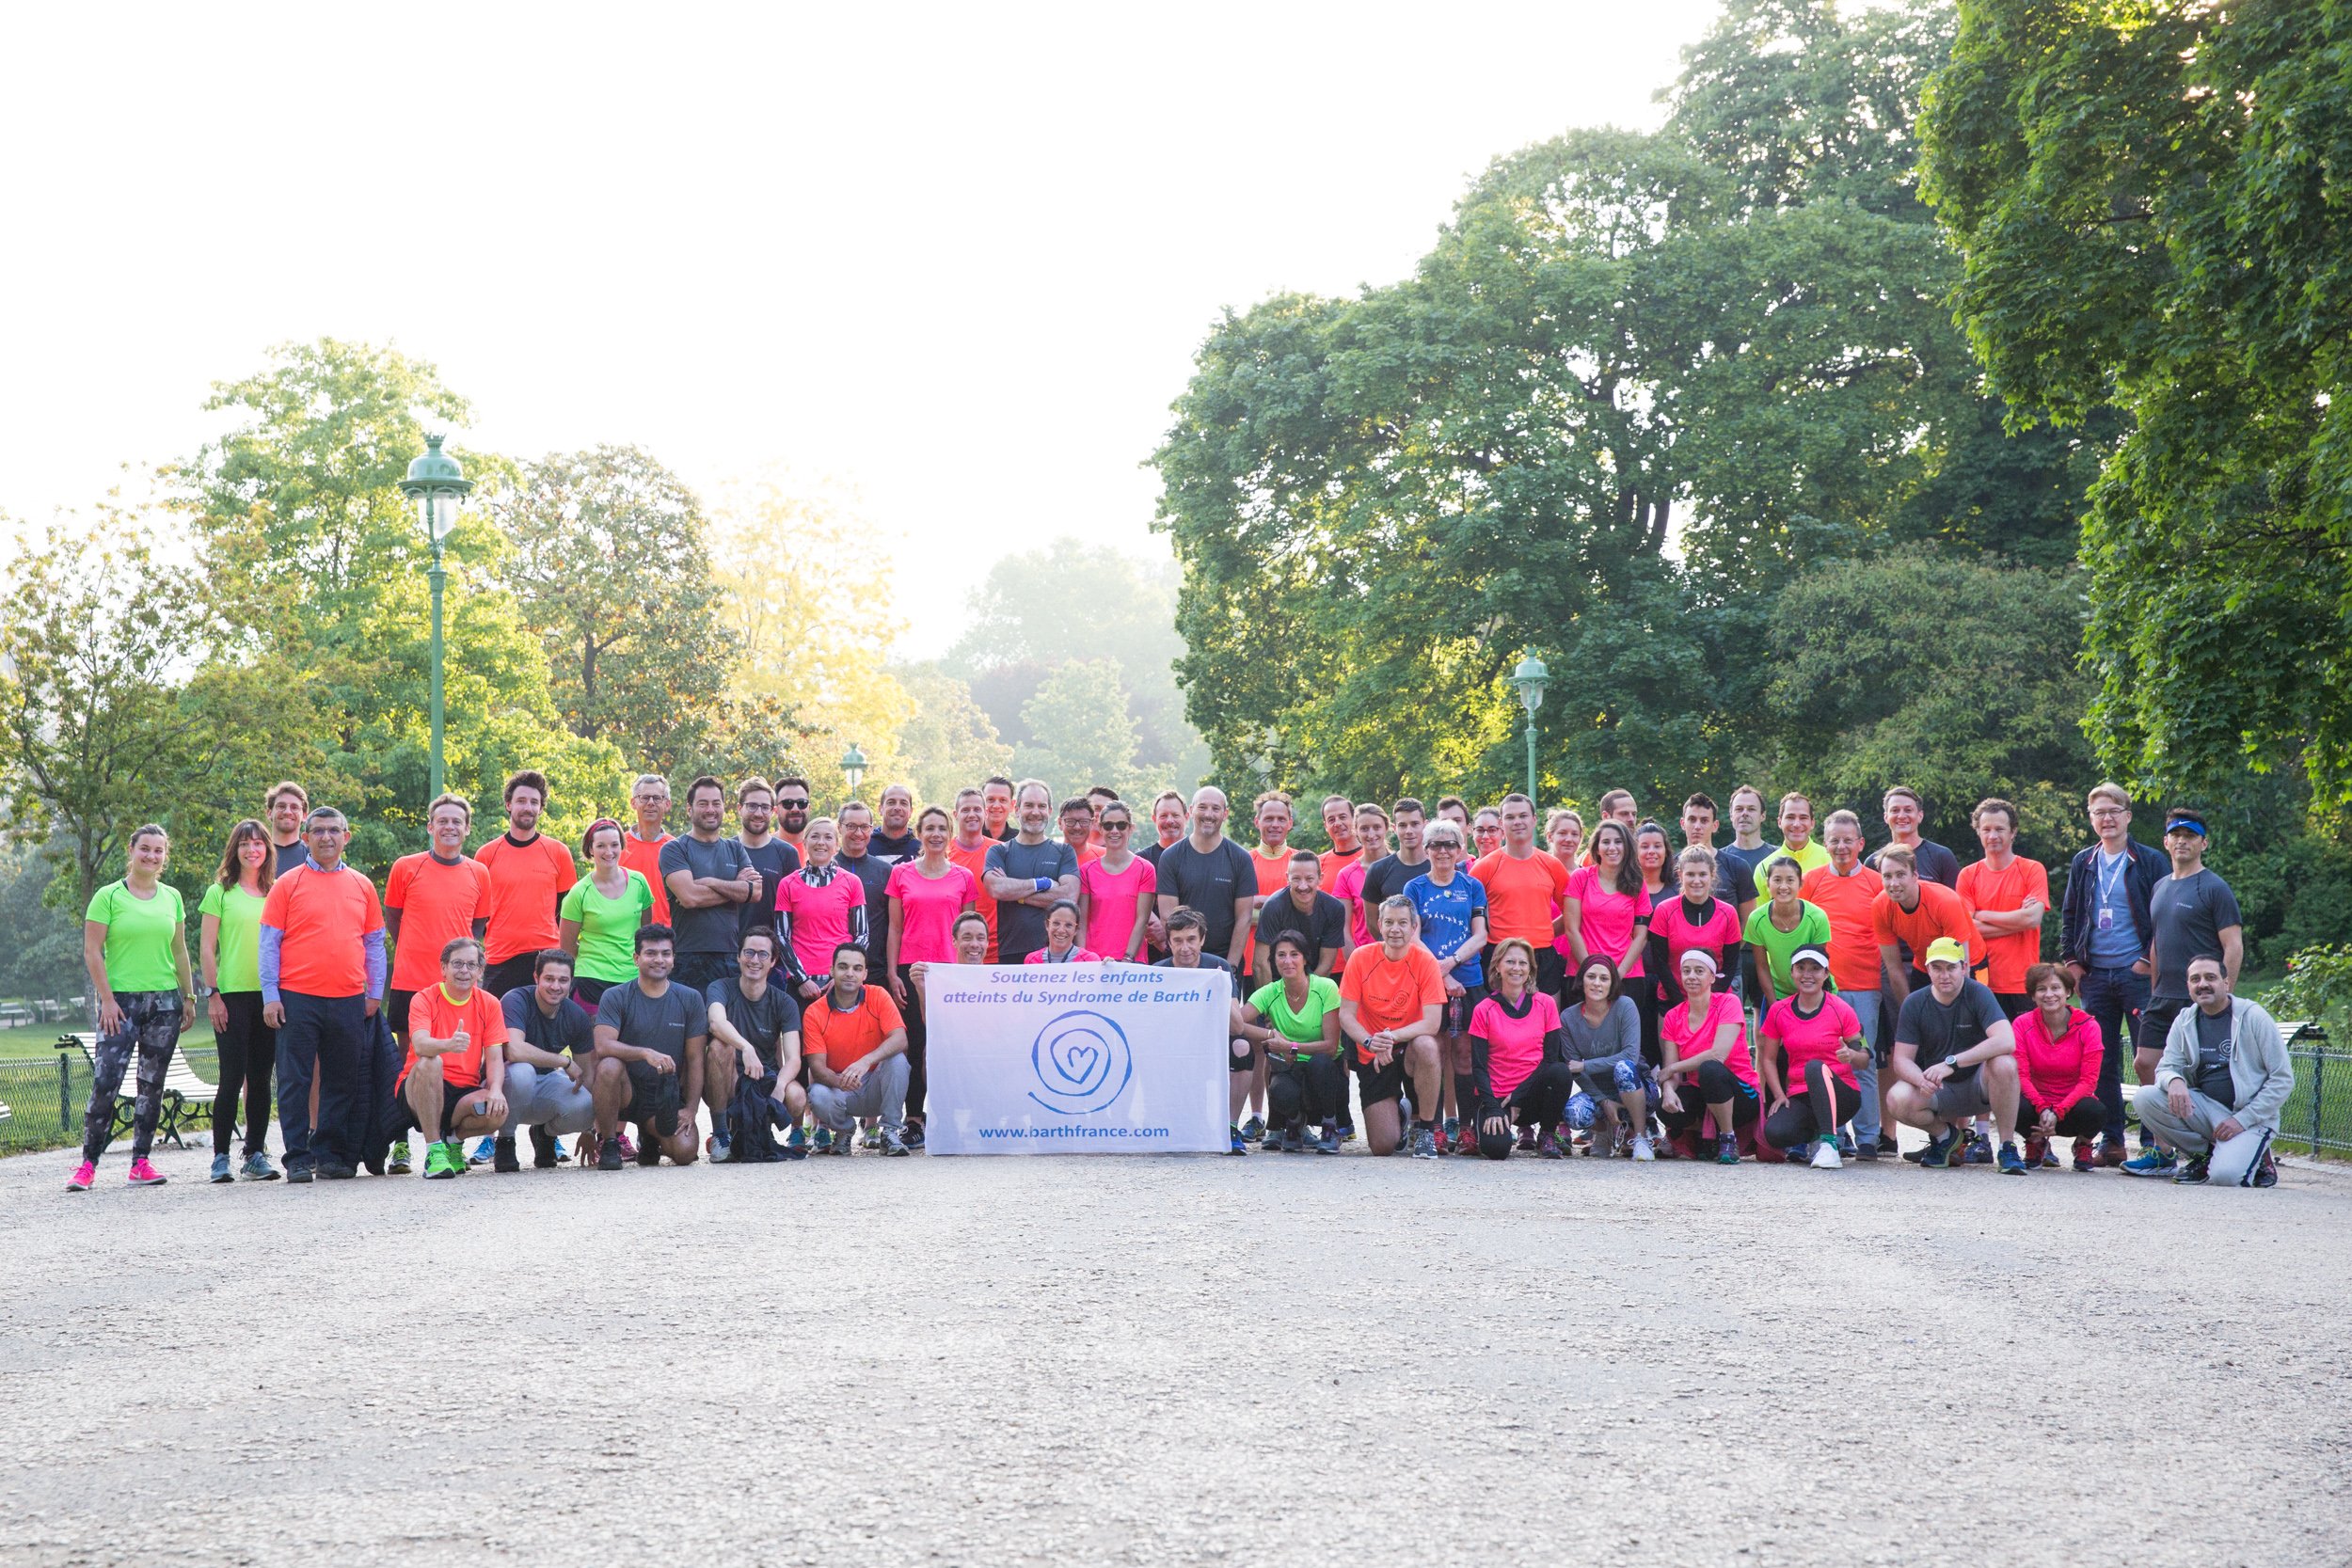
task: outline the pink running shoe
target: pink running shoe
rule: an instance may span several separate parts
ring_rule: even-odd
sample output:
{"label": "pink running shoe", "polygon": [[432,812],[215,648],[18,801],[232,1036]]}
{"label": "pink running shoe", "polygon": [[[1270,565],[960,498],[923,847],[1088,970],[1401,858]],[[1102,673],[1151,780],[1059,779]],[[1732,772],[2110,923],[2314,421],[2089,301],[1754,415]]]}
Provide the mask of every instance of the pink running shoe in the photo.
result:
{"label": "pink running shoe", "polygon": [[93,1162],[84,1160],[69,1179],[67,1189],[70,1193],[81,1193],[88,1191],[94,1180],[96,1166]]}
{"label": "pink running shoe", "polygon": [[142,1158],[134,1162],[130,1168],[127,1180],[131,1185],[150,1185],[164,1184],[167,1179],[153,1168],[147,1159]]}
{"label": "pink running shoe", "polygon": [[616,1140],[624,1160],[632,1160],[636,1158],[637,1151],[625,1128],[616,1131]]}

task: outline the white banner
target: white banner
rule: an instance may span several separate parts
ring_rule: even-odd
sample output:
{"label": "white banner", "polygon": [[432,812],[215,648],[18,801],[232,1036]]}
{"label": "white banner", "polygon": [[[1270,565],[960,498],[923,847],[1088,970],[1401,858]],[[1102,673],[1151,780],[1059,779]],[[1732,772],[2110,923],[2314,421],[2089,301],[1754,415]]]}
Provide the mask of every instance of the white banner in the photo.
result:
{"label": "white banner", "polygon": [[1226,973],[1105,964],[1061,966],[933,966],[928,974],[928,1080],[925,1148],[930,1154],[1227,1152],[1230,976]]}

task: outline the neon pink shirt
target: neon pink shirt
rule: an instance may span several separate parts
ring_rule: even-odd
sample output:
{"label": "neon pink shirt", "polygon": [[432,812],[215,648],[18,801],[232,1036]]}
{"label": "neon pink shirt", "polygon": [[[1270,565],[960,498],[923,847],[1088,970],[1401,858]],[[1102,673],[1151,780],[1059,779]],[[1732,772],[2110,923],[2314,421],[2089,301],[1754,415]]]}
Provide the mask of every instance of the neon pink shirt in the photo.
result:
{"label": "neon pink shirt", "polygon": [[1580,902],[1581,933],[1587,952],[1598,952],[1616,962],[1624,978],[1642,976],[1643,953],[1632,945],[1635,924],[1651,913],[1650,895],[1637,887],[1632,895],[1616,894],[1602,882],[1598,867],[1583,865],[1571,875],[1566,896]]}
{"label": "neon pink shirt", "polygon": [[[1059,962],[1066,964],[1100,963],[1104,961],[1100,954],[1082,945],[1071,949]],[[1028,965],[1045,965],[1056,961],[1049,957],[1047,949],[1041,947],[1031,952],[1024,961]]]}
{"label": "neon pink shirt", "polygon": [[1861,1035],[1859,1021],[1850,1005],[1833,993],[1826,993],[1821,1006],[1808,1019],[1796,1011],[1796,997],[1790,996],[1772,1004],[1759,1030],[1766,1042],[1777,1041],[1785,1052],[1784,1088],[1790,1095],[1806,1092],[1805,1068],[1813,1061],[1824,1060],[1832,1072],[1849,1087],[1859,1088],[1853,1069],[1836,1056],[1844,1040]]}
{"label": "neon pink shirt", "polygon": [[1738,1032],[1724,1064],[1738,1080],[1754,1089],[1758,1084],[1749,1049],[1744,1011],[1732,992],[1720,990],[1713,993],[1706,1016],[1695,1028],[1690,1023],[1688,1004],[1669,1008],[1660,1021],[1661,1039],[1674,1043],[1677,1049],[1677,1060],[1704,1053],[1711,1048],[1717,1032],[1724,1023],[1736,1024]]}
{"label": "neon pink shirt", "polygon": [[1351,863],[1339,873],[1333,883],[1332,895],[1342,900],[1350,910],[1355,945],[1359,947],[1373,944],[1375,941],[1361,910],[1362,888],[1368,869],[1360,859]]}
{"label": "neon pink shirt", "polygon": [[2048,1037],[2039,1008],[2034,1006],[2012,1021],[2022,1098],[2038,1111],[2046,1108],[2059,1113],[2096,1092],[2104,1050],[2099,1029],[2090,1016],[2079,1008],[2072,1009],[2065,1033],[2055,1042]]}
{"label": "neon pink shirt", "polygon": [[1125,959],[1138,903],[1151,899],[1156,892],[1156,870],[1152,863],[1136,855],[1123,871],[1116,875],[1107,872],[1100,854],[1081,866],[1078,884],[1086,898],[1089,919],[1082,940],[1087,948]]}
{"label": "neon pink shirt", "polygon": [[808,867],[783,876],[777,888],[776,910],[789,918],[789,938],[803,975],[815,976],[830,975],[836,947],[851,938],[851,920],[853,911],[862,928],[865,907],[865,886],[854,874],[840,869],[821,886],[812,886],[807,879]]}
{"label": "neon pink shirt", "polygon": [[1723,949],[1727,945],[1737,948],[1743,937],[1735,906],[1724,899],[1712,899],[1712,912],[1703,921],[1694,925],[1688,919],[1682,897],[1677,894],[1654,905],[1650,929],[1666,942],[1668,952],[1667,973],[1657,977],[1670,1001],[1685,1000],[1679,977],[1682,958],[1692,949],[1708,949],[1721,970],[1724,962]]}
{"label": "neon pink shirt", "polygon": [[935,879],[924,875],[915,860],[894,866],[885,886],[886,895],[898,901],[901,909],[899,963],[953,963],[956,958],[952,935],[954,922],[967,906],[977,904],[977,885],[968,868],[951,863],[945,874]]}
{"label": "neon pink shirt", "polygon": [[1469,1033],[1486,1041],[1489,1082],[1497,1100],[1505,1100],[1537,1069],[1543,1059],[1543,1044],[1546,1037],[1562,1026],[1556,1002],[1547,993],[1530,990],[1531,1004],[1521,1017],[1514,1018],[1493,995],[1482,1001],[1472,1014]]}

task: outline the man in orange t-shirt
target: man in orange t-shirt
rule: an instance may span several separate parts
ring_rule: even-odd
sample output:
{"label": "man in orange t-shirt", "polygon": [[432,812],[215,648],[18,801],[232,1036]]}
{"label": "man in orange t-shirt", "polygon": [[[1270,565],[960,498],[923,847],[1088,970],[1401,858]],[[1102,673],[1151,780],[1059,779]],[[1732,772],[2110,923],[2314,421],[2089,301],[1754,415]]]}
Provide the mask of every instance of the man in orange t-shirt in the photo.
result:
{"label": "man in orange t-shirt", "polygon": [[1330,795],[1322,803],[1322,818],[1332,847],[1319,856],[1319,890],[1336,895],[1335,884],[1340,873],[1360,860],[1361,847],[1356,833],[1354,806],[1343,796]]}
{"label": "man in orange t-shirt", "polygon": [[[322,805],[306,818],[307,860],[274,881],[260,918],[259,942],[263,1022],[276,1030],[279,1115],[288,1181],[307,1183],[316,1175],[338,1180],[356,1175],[368,1119],[369,1022],[379,1010],[388,974],[383,914],[373,882],[342,861],[350,832],[342,813]],[[319,1086],[314,1145],[310,1091],[314,1075]]]}
{"label": "man in orange t-shirt", "polygon": [[[1837,995],[1854,1011],[1863,1040],[1875,1044],[1879,1032],[1883,959],[1874,908],[1884,887],[1879,874],[1862,863],[1863,831],[1857,815],[1839,809],[1825,818],[1822,839],[1831,863],[1807,872],[1800,883],[1800,896],[1820,908],[1830,922],[1829,962]],[[1851,1119],[1856,1149],[1864,1159],[1876,1159],[1885,1152],[1880,1142],[1885,1125],[1879,1064],[1874,1056],[1853,1070],[1862,1103]]]}
{"label": "man in orange t-shirt", "polygon": [[818,1152],[849,1155],[859,1117],[879,1118],[882,1154],[897,1156],[911,1152],[903,1141],[904,1105],[910,1071],[905,1023],[895,1003],[882,988],[868,984],[865,951],[845,942],[835,947],[830,986],[802,1010],[802,1054],[810,1078],[808,1103],[824,1134]]}
{"label": "man in orange t-shirt", "polygon": [[653,908],[650,924],[670,925],[671,906],[660,866],[660,848],[671,840],[664,825],[672,800],[670,787],[660,775],[640,775],[632,787],[631,801],[637,820],[634,827],[624,832],[620,864],[644,876],[652,891]]}
{"label": "man in orange t-shirt", "polygon": [[1534,810],[1530,797],[1517,792],[1503,798],[1500,813],[1502,839],[1501,847],[1481,857],[1470,869],[1487,893],[1489,944],[1513,937],[1529,942],[1536,957],[1535,988],[1558,999],[1564,984],[1566,958],[1554,945],[1559,930],[1555,914],[1565,895],[1570,874],[1556,857],[1534,847]]}
{"label": "man in orange t-shirt", "polygon": [[2016,808],[2005,800],[1991,797],[1977,806],[1973,822],[1984,850],[1984,859],[1962,868],[1956,889],[1971,909],[1978,945],[1990,972],[1983,977],[2007,1016],[2013,1020],[2031,1007],[2023,978],[2027,969],[2040,960],[2042,927],[2049,906],[2049,889],[2045,866],[2012,852],[2017,827]]}
{"label": "man in orange t-shirt", "polygon": [[1919,877],[1914,853],[1908,846],[1888,845],[1877,855],[1883,890],[1872,905],[1873,926],[1881,948],[1883,988],[1880,1006],[1883,1017],[1896,1016],[1912,990],[1929,984],[1929,976],[1903,961],[1904,946],[1915,956],[1924,954],[1930,942],[1947,937],[1968,947],[1978,940],[1968,905],[1957,893]]}
{"label": "man in orange t-shirt", "polygon": [[463,1175],[467,1167],[462,1139],[472,1134],[493,1134],[502,1126],[510,1108],[504,1095],[503,1058],[507,1030],[500,1002],[476,983],[484,968],[483,944],[469,935],[449,941],[440,956],[438,981],[415,992],[404,1028],[409,1048],[396,1085],[404,1103],[427,1139],[425,1178],[441,1179]]}
{"label": "man in orange t-shirt", "polygon": [[959,792],[954,806],[956,832],[947,850],[950,861],[970,872],[976,889],[975,907],[986,922],[989,937],[985,962],[994,965],[998,960],[996,900],[986,891],[986,857],[997,841],[988,835],[985,827],[986,800],[979,788],[968,787]]}
{"label": "man in orange t-shirt", "polygon": [[392,946],[392,963],[387,993],[386,1016],[397,1040],[406,1045],[410,1004],[416,993],[441,981],[440,951],[456,937],[481,937],[489,921],[493,880],[488,867],[464,854],[463,844],[470,824],[470,805],[460,797],[447,793],[434,800],[427,813],[431,843],[428,850],[396,859],[389,872],[383,896],[387,935]]}
{"label": "man in orange t-shirt", "polygon": [[1370,1153],[1382,1156],[1395,1150],[1403,1131],[1398,1105],[1407,1075],[1412,1081],[1412,1151],[1415,1158],[1436,1158],[1434,1117],[1439,1109],[1443,1078],[1438,1029],[1446,997],[1443,974],[1435,958],[1418,941],[1420,919],[1411,901],[1399,895],[1385,901],[1378,911],[1380,942],[1357,948],[1348,958],[1340,987],[1342,1033],[1351,1041]]}
{"label": "man in orange t-shirt", "polygon": [[[504,784],[503,799],[508,823],[506,832],[477,849],[475,858],[487,869],[493,890],[486,930],[484,987],[495,997],[532,985],[537,953],[557,946],[562,898],[578,880],[577,865],[568,847],[536,830],[548,798],[546,777],[533,769],[516,772]],[[657,878],[647,878],[656,887],[656,920],[668,918]],[[623,862],[627,865],[629,839],[625,833]],[[658,865],[659,845],[652,846]]]}

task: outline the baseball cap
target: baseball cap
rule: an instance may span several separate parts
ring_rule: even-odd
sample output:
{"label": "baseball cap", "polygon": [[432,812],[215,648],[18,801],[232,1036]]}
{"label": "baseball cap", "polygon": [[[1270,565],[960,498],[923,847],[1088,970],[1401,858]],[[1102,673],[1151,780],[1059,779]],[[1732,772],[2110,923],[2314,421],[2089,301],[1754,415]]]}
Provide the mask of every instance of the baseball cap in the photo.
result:
{"label": "baseball cap", "polygon": [[1948,962],[1965,965],[1969,962],[1968,951],[1963,943],[1949,937],[1942,937],[1930,943],[1924,956],[1925,962]]}

